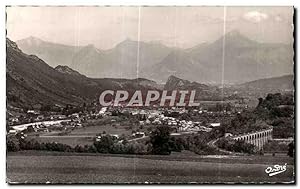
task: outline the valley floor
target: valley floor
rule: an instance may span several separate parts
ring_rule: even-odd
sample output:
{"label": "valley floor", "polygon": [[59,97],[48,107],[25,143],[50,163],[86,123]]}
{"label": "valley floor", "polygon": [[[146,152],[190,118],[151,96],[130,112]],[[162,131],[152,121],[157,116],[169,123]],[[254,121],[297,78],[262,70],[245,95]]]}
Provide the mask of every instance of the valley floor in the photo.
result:
{"label": "valley floor", "polygon": [[[294,166],[293,158],[285,156],[207,156],[200,156],[187,152],[179,153],[175,153],[169,156],[140,155],[136,155],[87,154],[48,152],[40,152],[31,151],[25,152],[8,153],[7,158],[7,181],[12,184],[31,183],[130,183],[225,183],[284,183],[293,183],[294,179]],[[265,169],[276,164],[283,165],[287,162],[287,170],[280,174],[270,177],[265,173]]]}

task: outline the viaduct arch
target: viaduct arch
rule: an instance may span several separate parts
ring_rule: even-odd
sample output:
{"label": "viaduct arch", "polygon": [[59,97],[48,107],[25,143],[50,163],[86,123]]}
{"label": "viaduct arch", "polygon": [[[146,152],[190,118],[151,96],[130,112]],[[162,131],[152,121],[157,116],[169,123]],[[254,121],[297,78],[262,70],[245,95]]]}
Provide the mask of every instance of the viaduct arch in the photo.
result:
{"label": "viaduct arch", "polygon": [[270,140],[272,140],[273,127],[268,129],[260,131],[258,131],[251,133],[247,133],[240,135],[231,137],[235,140],[242,140],[248,143],[255,145],[259,150],[262,149],[265,144]]}

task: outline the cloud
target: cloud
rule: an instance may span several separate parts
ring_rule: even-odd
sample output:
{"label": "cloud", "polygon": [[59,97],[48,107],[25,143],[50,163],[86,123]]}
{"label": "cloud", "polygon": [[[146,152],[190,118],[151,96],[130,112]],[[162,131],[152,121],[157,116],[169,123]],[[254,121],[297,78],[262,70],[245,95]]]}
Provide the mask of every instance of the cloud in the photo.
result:
{"label": "cloud", "polygon": [[264,20],[268,19],[269,16],[266,14],[261,12],[255,11],[252,11],[245,13],[243,16],[244,19],[254,23],[258,23]]}

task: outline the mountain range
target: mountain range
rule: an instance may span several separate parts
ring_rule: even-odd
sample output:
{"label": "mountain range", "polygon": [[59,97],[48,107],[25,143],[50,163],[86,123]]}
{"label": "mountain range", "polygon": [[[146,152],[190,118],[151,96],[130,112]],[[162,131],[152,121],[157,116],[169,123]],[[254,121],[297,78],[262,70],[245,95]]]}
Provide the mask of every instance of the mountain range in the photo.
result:
{"label": "mountain range", "polygon": [[[93,102],[97,101],[101,92],[105,90],[126,90],[131,94],[138,89],[144,92],[148,90],[196,90],[196,99],[201,100],[219,100],[221,92],[219,87],[187,80],[172,75],[168,77],[165,85],[162,85],[152,80],[142,78],[132,79],[110,78],[90,78],[67,66],[58,65],[54,68],[50,66],[40,58],[34,55],[28,55],[24,53],[19,49],[17,44],[7,38],[6,43],[7,56],[6,65],[6,80],[7,84],[6,91],[8,105],[19,107],[25,107],[30,108],[37,104],[65,105],[70,104],[77,105],[86,102]],[[266,92],[271,91],[274,89],[293,90],[293,75],[283,76],[283,77],[264,79],[248,82],[241,85],[236,85],[236,87],[254,91],[259,88],[268,89]]]}
{"label": "mountain range", "polygon": [[108,50],[100,50],[93,45],[81,46],[71,46],[44,41],[34,37],[30,37],[16,42],[24,53],[36,55],[53,67],[60,65],[67,66],[89,77],[96,78],[110,77],[111,78],[126,78],[133,79],[141,77],[153,80],[159,83],[166,83],[167,79],[172,75],[187,80],[209,84],[232,83],[242,83],[265,78],[276,77],[293,73],[293,49],[292,44],[266,43],[261,43],[250,39],[244,36],[238,31],[231,31],[213,42],[200,44],[192,48],[184,49],[168,47],[157,42],[139,42],[128,39],[120,43],[113,48]]}

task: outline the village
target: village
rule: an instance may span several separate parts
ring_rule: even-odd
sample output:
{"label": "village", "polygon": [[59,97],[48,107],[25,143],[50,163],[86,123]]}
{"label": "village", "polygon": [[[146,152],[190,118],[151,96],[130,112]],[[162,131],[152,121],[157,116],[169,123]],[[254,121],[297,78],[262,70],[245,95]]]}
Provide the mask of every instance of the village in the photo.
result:
{"label": "village", "polygon": [[160,125],[166,125],[172,129],[172,135],[188,134],[200,132],[209,132],[213,129],[221,126],[221,120],[225,117],[229,118],[242,111],[248,107],[237,102],[235,105],[214,103],[206,103],[199,107],[160,107],[154,106],[141,108],[137,107],[116,106],[102,107],[92,110],[88,108],[76,112],[72,112],[67,115],[62,113],[34,110],[27,110],[25,114],[14,116],[8,115],[7,122],[8,134],[13,135],[21,133],[26,135],[34,136],[39,139],[46,138],[50,139],[55,142],[57,138],[69,137],[75,133],[77,137],[87,138],[89,141],[100,140],[102,133],[108,134],[117,138],[124,137],[129,140],[134,140],[148,136],[154,128]]}

